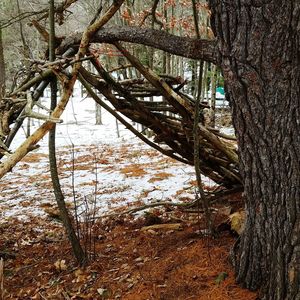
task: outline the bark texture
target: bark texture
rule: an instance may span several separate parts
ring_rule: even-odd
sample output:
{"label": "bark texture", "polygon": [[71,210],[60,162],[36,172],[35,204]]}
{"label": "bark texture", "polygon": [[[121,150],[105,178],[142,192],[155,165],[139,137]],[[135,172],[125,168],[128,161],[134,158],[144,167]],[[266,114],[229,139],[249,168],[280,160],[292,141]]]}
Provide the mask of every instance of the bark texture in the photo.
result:
{"label": "bark texture", "polygon": [[240,155],[240,170],[244,179],[246,199],[247,222],[240,243],[235,252],[235,263],[238,282],[253,290],[261,288],[261,298],[271,300],[300,299],[300,134],[300,0],[275,0],[261,1],[239,0],[228,1],[209,0],[212,11],[212,25],[217,38],[221,64],[224,74],[232,106],[234,123],[238,140]]}

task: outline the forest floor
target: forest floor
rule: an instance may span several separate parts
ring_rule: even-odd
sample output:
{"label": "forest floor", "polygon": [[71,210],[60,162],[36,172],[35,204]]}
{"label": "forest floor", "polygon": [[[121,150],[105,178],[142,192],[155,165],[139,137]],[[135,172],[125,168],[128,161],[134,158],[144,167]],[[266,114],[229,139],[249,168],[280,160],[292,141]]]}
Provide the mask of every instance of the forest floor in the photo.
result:
{"label": "forest floor", "polygon": [[[229,253],[235,239],[230,230],[220,231],[218,237],[211,239],[201,233],[205,227],[202,221],[198,222],[198,217],[177,210],[164,212],[160,210],[153,211],[152,217],[141,217],[137,219],[127,217],[114,219],[110,218],[95,224],[93,235],[95,243],[91,253],[92,259],[86,267],[80,268],[75,264],[70,248],[61,225],[58,221],[47,219],[41,219],[36,217],[25,222],[16,221],[0,226],[0,251],[5,260],[4,276],[5,299],[126,299],[130,300],[163,299],[184,299],[239,300],[256,299],[257,294],[244,289],[235,284],[234,273],[229,258]],[[181,224],[175,229],[164,228],[145,230],[145,226],[161,222],[165,224]],[[215,217],[218,225],[227,220],[221,214]]]}
{"label": "forest floor", "polygon": [[[1,181],[0,234],[0,256],[4,258],[4,281],[5,299],[126,299],[130,300],[163,299],[202,299],[221,300],[256,299],[257,294],[239,287],[235,282],[233,269],[230,264],[229,253],[236,237],[228,225],[228,217],[230,213],[240,210],[243,205],[240,193],[226,198],[212,207],[214,221],[219,230],[218,236],[213,239],[205,236],[206,226],[202,212],[185,210],[181,207],[157,207],[134,216],[128,215],[97,218],[90,231],[92,236],[87,239],[83,243],[89,252],[90,260],[86,267],[78,267],[73,258],[71,249],[56,211],[48,171],[45,154],[30,153],[19,165],[11,175]],[[190,201],[194,195],[194,181],[189,168],[152,150],[139,144],[131,146],[125,144],[118,146],[103,146],[100,152],[108,154],[97,158],[98,186],[97,197],[101,198],[106,210],[95,207],[96,215],[114,212],[120,213],[137,206],[151,203],[155,200],[179,202]],[[95,146],[90,146],[79,152],[80,146],[76,151],[75,173],[79,172],[79,181],[75,188],[87,192],[95,187]],[[63,155],[70,155],[69,149],[60,148],[58,152],[59,160],[59,170],[62,180],[70,180],[70,167],[72,163]],[[73,207],[71,190],[74,186],[63,181],[69,207]],[[112,181],[112,186],[108,187],[107,181],[101,182],[101,173]],[[29,169],[33,166],[37,166],[26,176],[20,171]],[[214,189],[213,184],[205,179],[206,189]],[[110,198],[116,206],[107,206]],[[184,170],[183,174],[178,173],[180,169]],[[83,175],[90,170],[89,176]],[[120,182],[116,181],[121,173]],[[150,226],[158,224],[158,228]],[[177,177],[182,183],[176,182]],[[94,214],[90,209],[87,213]]]}

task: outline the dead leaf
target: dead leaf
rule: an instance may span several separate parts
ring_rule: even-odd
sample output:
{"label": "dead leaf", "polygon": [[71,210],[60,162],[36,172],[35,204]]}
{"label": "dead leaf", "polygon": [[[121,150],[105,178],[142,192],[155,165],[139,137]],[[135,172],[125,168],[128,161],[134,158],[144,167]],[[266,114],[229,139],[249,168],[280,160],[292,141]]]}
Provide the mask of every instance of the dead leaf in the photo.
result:
{"label": "dead leaf", "polygon": [[146,165],[137,164],[133,164],[131,165],[130,165],[121,169],[120,171],[123,175],[124,174],[129,177],[140,177],[146,175],[147,173],[144,169],[145,166],[146,168]]}
{"label": "dead leaf", "polygon": [[54,264],[55,268],[59,271],[63,271],[67,270],[67,268],[66,261],[64,260],[57,260]]}
{"label": "dead leaf", "polygon": [[56,219],[60,219],[60,213],[58,208],[54,207],[45,207],[44,210],[48,215],[50,217]]}
{"label": "dead leaf", "polygon": [[236,212],[230,215],[229,214],[229,218],[231,225],[231,229],[235,231],[240,235],[244,230],[246,215],[245,211],[239,211],[241,212]]}
{"label": "dead leaf", "polygon": [[74,272],[74,273],[76,277],[75,281],[76,283],[85,282],[87,279],[88,275],[83,272],[83,270],[79,269]]}
{"label": "dead leaf", "polygon": [[218,213],[229,217],[230,214],[232,210],[232,207],[228,206],[226,207],[222,207],[218,209]]}
{"label": "dead leaf", "polygon": [[107,289],[103,288],[98,288],[97,291],[102,298],[108,298],[109,297],[109,293]]}

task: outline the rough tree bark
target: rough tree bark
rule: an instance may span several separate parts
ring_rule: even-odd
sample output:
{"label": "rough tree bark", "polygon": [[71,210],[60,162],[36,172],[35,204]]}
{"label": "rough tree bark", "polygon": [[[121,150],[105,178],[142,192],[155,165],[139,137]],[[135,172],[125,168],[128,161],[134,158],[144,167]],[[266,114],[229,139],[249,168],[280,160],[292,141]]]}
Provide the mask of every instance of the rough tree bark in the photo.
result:
{"label": "rough tree bark", "polygon": [[225,1],[219,0],[209,0],[212,11],[212,26],[218,41],[220,60],[232,105],[233,119],[237,135],[240,155],[240,169],[243,175],[246,200],[247,221],[240,243],[236,248],[234,258],[238,282],[253,290],[261,288],[261,299],[300,299],[300,134],[300,1],[288,0],[258,0],[254,1],[242,0]]}

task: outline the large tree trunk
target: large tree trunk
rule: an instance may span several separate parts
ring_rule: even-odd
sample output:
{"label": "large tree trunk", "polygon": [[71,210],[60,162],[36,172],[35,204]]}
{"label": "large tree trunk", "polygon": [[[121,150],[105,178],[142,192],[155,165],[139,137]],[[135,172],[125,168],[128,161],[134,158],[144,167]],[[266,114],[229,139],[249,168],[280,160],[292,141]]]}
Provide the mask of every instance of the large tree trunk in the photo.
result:
{"label": "large tree trunk", "polygon": [[263,299],[300,299],[300,134],[300,19],[300,0],[269,1],[259,0],[254,1],[238,0],[231,1],[209,0],[212,11],[212,24],[218,43],[221,63],[232,105],[234,123],[238,139],[240,155],[240,169],[243,174],[246,199],[247,222],[238,248],[235,252],[237,281],[250,289],[261,289]]}

